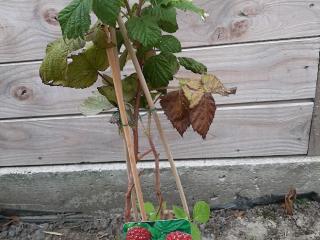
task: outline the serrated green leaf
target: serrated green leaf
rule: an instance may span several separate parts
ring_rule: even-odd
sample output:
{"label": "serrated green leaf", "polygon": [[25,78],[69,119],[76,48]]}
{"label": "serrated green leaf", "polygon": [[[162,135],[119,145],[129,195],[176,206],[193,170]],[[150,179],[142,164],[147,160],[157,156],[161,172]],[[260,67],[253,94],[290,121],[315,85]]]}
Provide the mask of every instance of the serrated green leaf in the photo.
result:
{"label": "serrated green leaf", "polygon": [[114,26],[116,25],[116,21],[120,11],[122,1],[118,0],[93,0],[93,3],[92,8],[97,17],[104,23],[108,25]]}
{"label": "serrated green leaf", "polygon": [[179,40],[175,37],[171,35],[163,35],[160,40],[157,44],[157,46],[161,52],[167,52],[176,53],[181,52],[181,44]]}
{"label": "serrated green leaf", "polygon": [[189,70],[195,73],[202,74],[206,73],[207,71],[207,67],[203,64],[191,58],[183,57],[178,57],[178,58],[180,65],[181,65],[188,70]]}
{"label": "serrated green leaf", "polygon": [[71,55],[72,62],[68,65],[65,82],[61,85],[68,87],[77,88],[84,88],[88,87],[92,85],[96,82],[98,75],[98,71],[102,71],[106,70],[109,65],[105,52],[96,46],[92,45],[87,47],[84,51],[76,55]]}
{"label": "serrated green leaf", "polygon": [[140,17],[133,17],[128,20],[126,24],[128,31],[129,36],[132,40],[140,42],[143,46],[154,46],[159,40],[161,36],[161,30],[157,24],[157,23],[154,18],[153,18],[149,16],[144,16]]}
{"label": "serrated green leaf", "polygon": [[80,105],[79,109],[82,114],[87,115],[95,115],[103,111],[112,109],[114,106],[107,100],[105,96],[101,95],[98,91],[93,94],[94,95],[89,97]]}
{"label": "serrated green leaf", "polygon": [[67,63],[67,57],[70,52],[77,50],[83,47],[83,42],[78,39],[76,40],[67,40],[69,39],[64,40],[60,38],[51,43],[49,43],[46,49],[46,55],[40,67],[40,76],[44,84],[51,85],[61,85],[65,80],[65,76],[67,69],[68,64]]}
{"label": "serrated green leaf", "polygon": [[173,54],[165,52],[155,56],[149,58],[146,62],[143,69],[144,76],[145,76],[147,81],[150,85],[151,87],[156,88],[163,87],[167,86],[170,80],[173,80],[173,76],[177,71],[179,67],[177,60],[177,59]]}
{"label": "serrated green leaf", "polygon": [[193,220],[199,223],[203,223],[201,224],[207,223],[210,217],[210,207],[206,202],[202,201],[198,201],[195,205],[193,211]]}
{"label": "serrated green leaf", "polygon": [[142,15],[147,16],[149,16],[156,20],[160,28],[166,32],[170,33],[174,33],[178,30],[177,17],[176,19],[177,14],[176,9],[173,7],[164,7],[160,5],[156,5],[158,6],[151,6],[147,7],[143,10]]}
{"label": "serrated green leaf", "polygon": [[200,240],[202,239],[201,234],[201,232],[199,228],[196,224],[192,223],[191,224],[191,230],[192,240]]}
{"label": "serrated green leaf", "polygon": [[188,218],[186,213],[185,212],[183,208],[177,206],[173,206],[173,212],[175,216],[175,218],[180,219],[186,219]]}
{"label": "serrated green leaf", "polygon": [[62,31],[64,38],[72,39],[81,38],[83,39],[86,32],[89,30],[91,22],[90,15],[91,10],[92,0],[73,0],[70,4],[66,6],[63,10],[59,12],[58,18]]}

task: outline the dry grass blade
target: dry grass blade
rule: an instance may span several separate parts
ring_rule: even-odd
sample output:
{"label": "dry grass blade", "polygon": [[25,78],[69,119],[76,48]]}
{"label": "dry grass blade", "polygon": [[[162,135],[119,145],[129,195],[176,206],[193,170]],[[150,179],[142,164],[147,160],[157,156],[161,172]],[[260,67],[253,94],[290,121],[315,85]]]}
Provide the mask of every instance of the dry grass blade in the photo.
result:
{"label": "dry grass blade", "polygon": [[59,236],[63,236],[63,234],[58,232],[44,231],[43,232],[43,233],[51,235]]}

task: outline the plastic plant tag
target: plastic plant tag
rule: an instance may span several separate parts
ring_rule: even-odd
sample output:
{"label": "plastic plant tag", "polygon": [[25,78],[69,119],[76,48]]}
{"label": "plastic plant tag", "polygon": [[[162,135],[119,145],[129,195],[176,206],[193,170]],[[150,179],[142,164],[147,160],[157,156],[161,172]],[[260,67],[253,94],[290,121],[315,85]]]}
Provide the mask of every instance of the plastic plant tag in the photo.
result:
{"label": "plastic plant tag", "polygon": [[128,231],[129,231],[136,228],[143,228],[147,230],[151,235],[152,236],[151,240],[166,240],[166,238],[170,233],[178,231],[181,232],[188,234],[191,234],[191,225],[189,221],[184,219],[175,219],[173,220],[161,220],[153,222],[134,222],[126,223],[123,228],[124,234],[124,240],[125,238],[126,240]]}

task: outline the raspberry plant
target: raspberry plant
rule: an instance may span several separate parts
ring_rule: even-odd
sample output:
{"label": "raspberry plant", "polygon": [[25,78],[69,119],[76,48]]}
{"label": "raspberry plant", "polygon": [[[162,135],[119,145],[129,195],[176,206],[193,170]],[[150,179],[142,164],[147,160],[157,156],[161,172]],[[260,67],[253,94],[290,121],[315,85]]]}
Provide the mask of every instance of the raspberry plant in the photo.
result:
{"label": "raspberry plant", "polygon": [[[129,222],[133,210],[135,219],[138,220],[138,211],[135,206],[135,188],[140,207],[142,218],[146,219],[146,214],[141,211],[143,200],[139,194],[141,190],[137,180],[138,174],[134,172],[136,161],[143,159],[147,154],[152,154],[155,160],[155,176],[156,194],[159,206],[156,212],[157,219],[164,217],[164,202],[160,188],[160,179],[159,154],[153,140],[151,130],[151,115],[155,113],[154,103],[159,102],[165,113],[172,124],[182,137],[189,126],[205,139],[215,115],[216,107],[212,94],[228,95],[235,93],[235,89],[226,89],[216,76],[209,74],[206,66],[194,59],[183,56],[181,42],[173,35],[178,30],[177,11],[190,11],[205,20],[206,12],[189,0],[141,0],[133,2],[126,0],[73,0],[57,15],[62,31],[62,37],[49,44],[46,49],[46,55],[40,67],[40,76],[44,84],[52,86],[60,86],[81,89],[96,86],[98,90],[81,104],[80,109],[85,115],[96,114],[108,110],[115,109],[110,122],[115,123],[126,141],[129,150],[127,127],[131,128],[133,139],[134,164],[131,159],[128,167],[129,181],[126,199],[125,218]],[[141,154],[139,150],[139,126],[148,140],[150,150]],[[193,78],[179,78],[175,75],[181,67],[196,74]],[[128,66],[133,62],[137,72],[128,72]],[[124,72],[119,86],[116,78],[120,78],[120,70]],[[186,204],[183,200],[184,193],[180,196],[186,212]],[[176,182],[179,190],[180,179],[176,175]],[[169,150],[167,150],[168,159],[172,158]],[[148,115],[147,123],[141,119]],[[160,132],[160,127],[156,117],[156,124]],[[119,75],[115,70],[119,64]],[[130,150],[127,155],[132,158]],[[109,67],[111,67],[112,75],[110,75]],[[120,85],[121,97],[118,89]],[[189,217],[188,210],[185,215]],[[129,124],[124,124],[125,119]]]}

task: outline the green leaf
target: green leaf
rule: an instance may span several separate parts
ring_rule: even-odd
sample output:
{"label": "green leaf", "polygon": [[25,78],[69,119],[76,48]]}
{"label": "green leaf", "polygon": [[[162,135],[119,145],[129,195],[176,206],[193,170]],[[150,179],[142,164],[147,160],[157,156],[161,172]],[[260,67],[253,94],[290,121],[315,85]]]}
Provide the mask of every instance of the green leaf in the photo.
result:
{"label": "green leaf", "polygon": [[122,71],[124,68],[127,62],[128,52],[128,51],[129,50],[125,49],[122,54],[121,54],[119,59],[120,65],[120,70]]}
{"label": "green leaf", "polygon": [[171,2],[169,3],[173,4],[171,5],[181,10],[186,11],[190,11],[195,13],[199,15],[203,18],[207,17],[206,16],[205,10],[195,5],[192,1],[193,0],[171,0]]}
{"label": "green leaf", "polygon": [[72,61],[68,66],[66,80],[63,86],[78,88],[84,88],[88,87],[92,85],[96,82],[98,75],[98,71],[103,71],[107,69],[108,65],[108,61],[105,52],[100,49],[94,45],[92,45],[86,49],[82,52],[76,55],[71,55]]}
{"label": "green leaf", "polygon": [[151,213],[155,213],[156,211],[154,205],[150,202],[145,202],[144,206],[146,214],[150,215]]}
{"label": "green leaf", "polygon": [[116,25],[116,21],[120,11],[121,7],[121,2],[123,1],[117,0],[93,0],[93,3],[92,8],[97,17],[104,23],[108,25],[114,26]]}
{"label": "green leaf", "polygon": [[210,217],[210,208],[208,204],[206,202],[202,201],[198,201],[195,205],[193,211],[193,220],[199,223],[207,223]]}
{"label": "green leaf", "polygon": [[157,23],[154,18],[147,16],[143,16],[141,17],[133,17],[128,20],[126,24],[128,31],[129,36],[132,40],[140,42],[143,46],[154,46],[159,40],[161,36],[161,30],[157,24]]}
{"label": "green leaf", "polygon": [[153,88],[163,87],[167,86],[170,80],[172,80],[174,75],[177,71],[179,67],[177,60],[177,59],[173,54],[164,52],[166,53],[161,53],[158,55],[150,57],[146,62],[143,69],[144,76],[145,76],[148,82]]}
{"label": "green leaf", "polygon": [[[136,73],[135,73],[128,76],[123,80],[122,81],[123,93],[125,102],[129,103],[130,102],[134,99],[136,95],[137,83],[137,77]],[[109,85],[107,86],[103,86],[98,88],[98,91],[107,98],[110,102],[116,106],[117,106],[117,103],[115,91],[113,86]]]}
{"label": "green leaf", "polygon": [[46,49],[46,55],[40,67],[40,76],[44,84],[51,85],[64,85],[62,84],[65,80],[65,75],[68,67],[67,60],[68,54],[73,51],[79,49],[83,46],[83,42],[79,40],[70,40],[66,39],[65,41],[61,38],[49,43]]}
{"label": "green leaf", "polygon": [[175,216],[175,218],[180,219],[186,219],[188,218],[187,215],[183,209],[183,208],[177,206],[173,206],[173,212]]}
{"label": "green leaf", "polygon": [[117,106],[117,102],[116,95],[114,87],[109,85],[110,86],[106,86],[98,87],[98,89],[99,93],[106,97],[110,103],[114,105],[115,107]]}
{"label": "green leaf", "polygon": [[192,223],[191,224],[191,230],[192,240],[200,240],[202,239],[201,234],[201,232],[199,228],[196,224]]}
{"label": "green leaf", "polygon": [[195,73],[202,74],[206,73],[207,71],[207,67],[203,64],[191,58],[184,57],[180,57],[178,58],[180,65],[181,65],[188,70],[189,70]]}
{"label": "green leaf", "polygon": [[177,14],[176,9],[173,7],[165,7],[158,5],[156,6],[151,6],[147,7],[143,10],[142,15],[147,16],[149,16],[156,20],[158,24],[161,29],[167,32],[172,33],[176,32],[178,30],[177,17],[176,19]]}
{"label": "green leaf", "polygon": [[105,32],[103,31],[102,27],[103,26],[99,23],[97,24],[91,28],[85,39],[87,41],[91,41],[98,47],[104,49],[107,47],[106,37],[107,37]]}
{"label": "green leaf", "polygon": [[58,16],[58,20],[60,24],[62,31],[63,37],[69,39],[84,38],[85,33],[89,30],[91,22],[90,15],[91,10],[92,0],[74,0],[61,11]]}
{"label": "green leaf", "polygon": [[175,37],[170,35],[163,35],[157,45],[161,52],[167,52],[176,53],[181,52],[181,44],[179,40]]}
{"label": "green leaf", "polygon": [[101,95],[98,91],[93,94],[94,95],[89,97],[80,105],[79,109],[83,115],[95,115],[105,110],[109,110],[113,108],[114,106],[107,100],[105,96]]}

